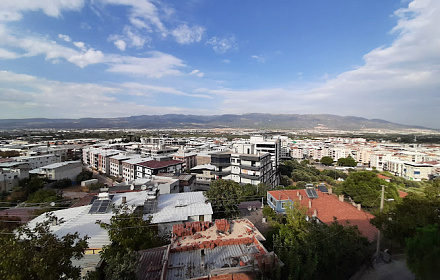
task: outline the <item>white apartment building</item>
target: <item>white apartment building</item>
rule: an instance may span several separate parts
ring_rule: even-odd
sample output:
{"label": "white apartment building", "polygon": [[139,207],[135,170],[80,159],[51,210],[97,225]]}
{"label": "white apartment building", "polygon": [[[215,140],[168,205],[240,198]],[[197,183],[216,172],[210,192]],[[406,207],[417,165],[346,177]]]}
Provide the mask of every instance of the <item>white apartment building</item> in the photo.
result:
{"label": "white apartment building", "polygon": [[140,157],[142,158],[134,158],[122,161],[122,176],[123,178],[126,182],[134,180],[137,178],[136,175],[136,164],[142,162],[149,160],[153,160],[150,158],[144,158]]}
{"label": "white apartment building", "polygon": [[429,179],[429,175],[432,173],[433,166],[429,164],[419,163],[412,163],[406,162],[404,166],[404,177],[409,180],[420,181],[423,179]]}
{"label": "white apartment building", "polygon": [[118,177],[122,177],[123,173],[123,167],[122,162],[125,160],[140,158],[140,154],[125,154],[121,154],[112,156],[109,157],[110,167],[110,171],[109,175],[111,176]]}
{"label": "white apartment building", "polygon": [[25,162],[29,163],[31,169],[35,169],[44,166],[58,162],[59,162],[59,157],[58,157],[54,154],[46,154],[46,155],[26,156],[16,157],[15,160],[19,162]]}
{"label": "white apartment building", "polygon": [[73,180],[71,181],[76,181],[76,176],[77,178],[78,174],[82,172],[82,163],[79,161],[70,161],[66,162],[56,163],[41,167],[39,170],[39,175],[45,176],[46,177],[50,180],[60,180],[66,178]]}

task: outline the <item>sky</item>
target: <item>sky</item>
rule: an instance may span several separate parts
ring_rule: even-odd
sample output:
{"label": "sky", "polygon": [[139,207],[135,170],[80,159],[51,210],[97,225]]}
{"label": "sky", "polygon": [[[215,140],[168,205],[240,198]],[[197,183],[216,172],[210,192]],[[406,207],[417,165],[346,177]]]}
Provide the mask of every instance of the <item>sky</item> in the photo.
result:
{"label": "sky", "polygon": [[122,117],[141,115],[184,114],[211,115],[257,113],[290,114],[330,114],[386,120],[403,124],[440,128],[440,1],[436,0],[282,0],[278,1],[246,0],[196,0],[174,1],[149,0],[0,0],[0,119],[45,117],[49,118]]}

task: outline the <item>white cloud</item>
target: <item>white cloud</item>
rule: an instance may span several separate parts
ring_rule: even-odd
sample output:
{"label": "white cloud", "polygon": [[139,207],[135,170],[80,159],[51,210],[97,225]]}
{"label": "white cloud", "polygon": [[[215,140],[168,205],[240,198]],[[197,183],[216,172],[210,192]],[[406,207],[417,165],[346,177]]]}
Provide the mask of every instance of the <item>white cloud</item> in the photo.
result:
{"label": "white cloud", "polygon": [[221,61],[224,63],[229,64],[231,61],[229,59],[225,59]]}
{"label": "white cloud", "polygon": [[114,44],[119,50],[124,51],[125,51],[126,47],[126,45],[125,41],[119,39],[119,40],[114,41]]}
{"label": "white cloud", "polygon": [[178,43],[181,44],[187,45],[196,42],[200,42],[202,38],[205,31],[204,27],[199,26],[195,26],[191,28],[186,25],[187,24],[183,24],[174,29],[171,33],[175,38]]}
{"label": "white cloud", "polygon": [[19,57],[19,55],[13,52],[11,52],[7,50],[0,48],[0,59],[14,59]]}
{"label": "white cloud", "polygon": [[235,37],[231,36],[226,38],[211,37],[207,42],[206,40],[206,44],[212,46],[214,51],[219,54],[222,54],[227,52],[238,48]]}
{"label": "white cloud", "polygon": [[171,55],[160,52],[150,52],[150,57],[142,57],[120,56],[109,56],[109,60],[110,67],[107,71],[113,72],[117,72],[121,73],[130,74],[144,75],[150,78],[160,78],[164,76],[173,75],[180,75],[181,71],[177,69],[185,66],[181,60]]}
{"label": "white cloud", "polygon": [[264,63],[266,61],[265,57],[264,57],[260,55],[253,55],[250,57],[256,60],[261,63]]}
{"label": "white cloud", "polygon": [[204,76],[204,73],[199,70],[192,70],[194,71],[190,72],[190,75],[195,75],[201,78],[202,77]]}
{"label": "white cloud", "polygon": [[82,42],[74,42],[73,44],[78,48],[83,51],[87,50],[86,49],[85,44]]}
{"label": "white cloud", "polygon": [[162,93],[187,96],[195,98],[210,98],[209,96],[196,94],[188,94],[170,87],[164,87],[134,83],[128,83],[112,86],[107,86],[89,83],[71,83],[48,80],[29,75],[4,71],[0,71],[0,111],[0,118],[16,118],[43,117],[58,118],[63,117],[67,118],[90,117],[109,117],[148,114],[163,114],[163,112],[178,113],[202,113],[206,114],[206,110],[200,110],[192,108],[166,107],[157,107],[150,105],[152,99],[146,99],[144,104],[137,102],[128,102],[117,98],[126,94],[135,95],[143,94],[147,96]]}
{"label": "white cloud", "polygon": [[62,34],[58,34],[58,38],[59,38],[67,42],[71,42],[71,38],[67,35]]}
{"label": "white cloud", "polygon": [[18,1],[14,0],[2,0],[0,6],[0,21],[14,21],[22,19],[22,12],[31,11],[36,11],[41,10],[47,15],[53,17],[59,17],[62,11],[77,11],[81,9],[84,5],[84,0],[71,0],[67,1],[63,0],[46,0],[42,1],[28,0],[22,0]]}

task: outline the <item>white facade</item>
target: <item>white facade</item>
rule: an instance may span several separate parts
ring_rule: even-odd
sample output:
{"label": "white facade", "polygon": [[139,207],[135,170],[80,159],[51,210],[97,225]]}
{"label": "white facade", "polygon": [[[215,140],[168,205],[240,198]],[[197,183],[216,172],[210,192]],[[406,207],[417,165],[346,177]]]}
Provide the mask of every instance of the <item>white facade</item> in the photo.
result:
{"label": "white facade", "polygon": [[78,174],[82,172],[82,165],[80,161],[72,161],[70,162],[65,162],[57,163],[41,167],[40,170],[39,174],[45,176],[50,180],[58,180],[66,178],[73,180],[71,181],[76,181],[76,176],[77,178]]}

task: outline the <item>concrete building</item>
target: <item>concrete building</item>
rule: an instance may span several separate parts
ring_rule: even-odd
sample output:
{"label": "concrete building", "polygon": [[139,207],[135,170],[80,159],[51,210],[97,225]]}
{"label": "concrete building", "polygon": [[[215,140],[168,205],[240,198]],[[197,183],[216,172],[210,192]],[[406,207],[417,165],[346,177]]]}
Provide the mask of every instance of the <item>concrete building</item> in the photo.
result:
{"label": "concrete building", "polygon": [[409,180],[420,181],[423,179],[429,179],[429,176],[432,172],[433,166],[429,164],[420,163],[416,163],[406,162],[404,165],[403,176],[407,179]]}
{"label": "concrete building", "polygon": [[170,173],[179,174],[183,171],[182,167],[183,163],[182,161],[174,160],[169,160],[161,161],[155,160],[146,161],[140,162],[136,164],[136,179],[140,178],[144,178],[145,176],[156,175],[159,173]]}
{"label": "concrete building", "polygon": [[73,180],[71,181],[76,181],[76,177],[82,172],[82,165],[80,161],[71,161],[69,162],[64,162],[56,163],[41,167],[38,172],[39,176],[44,176],[50,180],[58,180],[66,178]]}
{"label": "concrete building", "polygon": [[109,158],[110,166],[109,175],[111,176],[118,177],[122,177],[123,175],[123,167],[122,163],[123,161],[131,159],[140,158],[140,154],[117,154],[119,155],[110,156]]}
{"label": "concrete building", "polygon": [[58,157],[54,154],[46,154],[46,155],[26,156],[16,157],[15,160],[19,162],[25,162],[29,163],[30,169],[35,169],[44,166],[52,164],[58,162],[60,162],[59,157]]}
{"label": "concrete building", "polygon": [[189,170],[197,165],[197,154],[195,153],[173,153],[175,154],[171,154],[173,160],[176,160],[184,162],[182,166],[183,170]]}

